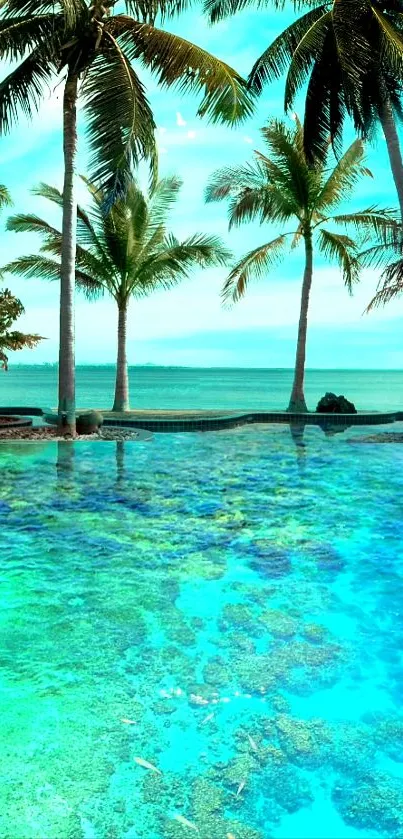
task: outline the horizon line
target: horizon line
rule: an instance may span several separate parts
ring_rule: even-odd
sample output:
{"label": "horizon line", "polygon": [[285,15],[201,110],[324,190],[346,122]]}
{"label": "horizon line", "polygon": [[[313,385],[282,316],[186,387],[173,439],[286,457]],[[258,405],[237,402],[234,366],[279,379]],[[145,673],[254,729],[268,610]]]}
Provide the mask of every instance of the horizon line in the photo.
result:
{"label": "horizon line", "polygon": [[[168,365],[152,363],[146,363],[142,364],[128,364],[128,369],[142,369],[146,368],[169,369],[202,370],[256,370],[267,371],[290,372],[294,371],[294,367],[267,367],[220,365],[210,365],[206,366],[200,365]],[[403,372],[403,368],[399,367],[372,367],[368,368],[352,367],[307,367],[306,372]],[[13,369],[20,368],[58,368],[58,362],[43,362],[31,363],[28,362],[24,363],[13,363],[7,371],[8,375]],[[116,363],[112,362],[99,363],[83,362],[76,364],[76,369],[81,368],[116,368]]]}

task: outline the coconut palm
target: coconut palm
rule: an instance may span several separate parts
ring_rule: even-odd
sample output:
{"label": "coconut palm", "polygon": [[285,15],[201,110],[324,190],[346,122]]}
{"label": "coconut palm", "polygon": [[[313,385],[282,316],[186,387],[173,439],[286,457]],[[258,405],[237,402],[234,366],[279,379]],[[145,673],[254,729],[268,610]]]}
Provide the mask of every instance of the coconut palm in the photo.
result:
{"label": "coconut palm", "polygon": [[61,77],[64,84],[63,102],[64,164],[63,245],[61,259],[59,376],[59,421],[75,433],[74,314],[73,305],[75,256],[76,200],[74,182],[77,141],[76,105],[79,93],[83,103],[90,154],[90,176],[102,189],[110,203],[124,188],[125,178],[132,165],[144,158],[155,164],[154,120],[139,73],[140,66],[151,70],[162,87],[177,86],[181,92],[201,93],[203,98],[198,112],[215,120],[235,122],[251,112],[251,99],[241,78],[227,65],[191,43],[154,26],[154,18],[183,9],[183,0],[125,0],[128,14],[112,13],[114,0],[8,0],[0,4],[0,56],[17,64],[0,84],[0,133],[8,132],[21,112],[30,117],[52,85]]}
{"label": "coconut palm", "polygon": [[[348,113],[353,120],[355,128],[364,139],[371,138],[380,121],[385,137],[393,176],[403,219],[403,164],[395,118],[402,118],[401,98],[403,75],[403,0],[331,0],[324,2],[315,0],[293,4],[298,8],[304,5],[309,9],[281,33],[257,60],[250,74],[250,86],[256,92],[261,92],[264,84],[280,78],[286,72],[285,99],[285,111],[292,110],[296,95],[307,85],[304,123],[306,152],[310,160],[322,150],[324,142],[330,133],[335,149],[340,149],[343,124]],[[217,20],[257,0],[207,0],[207,7],[213,20]],[[283,0],[273,0],[274,6],[283,7]]]}
{"label": "coconut palm", "polygon": [[[344,283],[350,293],[359,278],[359,243],[348,234],[348,228],[354,228],[365,240],[399,226],[392,212],[369,207],[359,212],[334,215],[334,210],[350,197],[361,177],[371,175],[364,165],[364,148],[361,140],[356,140],[347,150],[332,170],[327,169],[327,152],[323,149],[319,160],[314,164],[308,163],[304,147],[303,129],[298,119],[294,128],[288,128],[284,122],[273,120],[261,131],[268,149],[268,156],[259,152],[255,153],[254,161],[244,166],[222,169],[213,175],[207,188],[206,199],[210,201],[229,199],[229,222],[230,228],[252,220],[283,225],[293,222],[295,226],[246,254],[232,267],[223,289],[224,300],[238,301],[245,293],[250,280],[263,278],[292,249],[301,243],[305,250],[305,263],[303,276],[294,379],[288,410],[294,412],[305,412],[307,408],[304,393],[304,380],[308,308],[313,275],[314,249],[340,267]],[[336,230],[329,229],[328,223],[334,223]],[[345,232],[338,232],[337,227],[345,228]]]}
{"label": "coconut palm", "polygon": [[[126,343],[128,305],[131,298],[140,298],[160,289],[169,288],[188,276],[194,268],[225,264],[232,256],[217,237],[196,233],[181,241],[166,229],[169,212],[176,200],[182,183],[174,176],[159,181],[148,196],[144,195],[135,180],[128,185],[124,196],[115,202],[109,211],[105,204],[105,194],[87,181],[91,199],[91,208],[88,212],[78,206],[76,279],[78,285],[90,299],[106,293],[113,297],[118,307],[118,346],[114,411],[125,411],[129,409],[129,394]],[[21,232],[38,232],[44,241],[40,254],[20,258],[8,264],[4,270],[23,277],[59,280],[61,275],[62,233],[35,215],[17,215],[8,220],[7,229]],[[63,207],[62,193],[43,183],[33,192]]]}

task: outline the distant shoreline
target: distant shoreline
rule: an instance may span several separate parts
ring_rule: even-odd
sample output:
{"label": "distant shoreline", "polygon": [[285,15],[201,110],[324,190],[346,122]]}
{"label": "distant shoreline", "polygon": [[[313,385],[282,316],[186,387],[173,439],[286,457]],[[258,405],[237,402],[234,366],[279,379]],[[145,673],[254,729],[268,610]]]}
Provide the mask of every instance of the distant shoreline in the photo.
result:
{"label": "distant shoreline", "polygon": [[[176,365],[161,365],[150,363],[129,365],[129,369],[134,370],[138,369],[191,370],[203,371],[204,370],[243,371],[247,370],[252,371],[284,372],[293,373],[293,368],[279,367],[251,367],[245,366],[241,367],[225,366],[198,366]],[[339,373],[343,372],[354,373],[403,373],[403,368],[350,368],[346,367],[338,368],[308,368],[305,369],[307,373],[317,372],[322,373],[326,372],[333,373]],[[39,364],[29,363],[24,364],[20,363],[13,363],[10,367],[7,374],[8,376],[14,370],[23,368],[56,370],[58,366],[57,362],[51,363],[44,362]],[[111,370],[115,369],[115,363],[96,364],[92,363],[80,363],[76,365],[76,369],[88,369]]]}

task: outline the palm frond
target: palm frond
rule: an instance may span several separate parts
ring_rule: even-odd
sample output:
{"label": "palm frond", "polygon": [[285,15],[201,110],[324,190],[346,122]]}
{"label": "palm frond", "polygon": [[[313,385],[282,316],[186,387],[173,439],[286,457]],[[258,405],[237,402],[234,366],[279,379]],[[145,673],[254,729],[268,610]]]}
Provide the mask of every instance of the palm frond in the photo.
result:
{"label": "palm frond", "polygon": [[347,112],[345,80],[340,65],[333,29],[329,28],[323,46],[321,53],[314,62],[308,84],[305,103],[304,126],[304,146],[307,159],[310,163],[323,159],[324,153],[328,146],[329,135],[337,156],[341,149],[343,123]]}
{"label": "palm frond", "polygon": [[20,257],[6,264],[3,268],[4,273],[9,273],[25,279],[37,279],[53,281],[60,281],[60,264],[54,260],[49,259],[41,255],[29,255]]}
{"label": "palm frond", "polygon": [[162,21],[168,18],[174,17],[192,7],[192,0],[125,0],[126,11],[135,18],[149,24],[154,24],[157,17]]}
{"label": "palm frond", "polygon": [[223,287],[222,296],[225,302],[231,301],[236,302],[243,296],[251,279],[260,279],[268,273],[271,269],[279,264],[284,256],[284,252],[288,234],[283,234],[266,244],[258,247],[246,254],[232,269]]}
{"label": "palm frond", "polygon": [[333,222],[349,227],[354,227],[363,239],[364,242],[374,238],[378,241],[378,247],[388,246],[391,241],[396,242],[402,237],[402,227],[399,214],[396,210],[390,209],[380,209],[375,206],[372,206],[359,212],[354,213],[337,215],[332,217]]}
{"label": "palm frond", "polygon": [[222,200],[232,195],[236,195],[244,189],[254,189],[258,190],[267,186],[267,173],[265,169],[258,160],[242,166],[225,167],[212,174],[205,189],[205,199],[206,203]]}
{"label": "palm frond", "polygon": [[152,191],[150,197],[148,209],[148,228],[151,232],[162,225],[166,223],[170,211],[177,201],[179,192],[183,183],[179,177],[175,176],[169,176],[159,180]]}
{"label": "palm frond", "polygon": [[6,224],[6,231],[29,233],[38,233],[46,239],[48,237],[52,238],[55,236],[61,238],[61,232],[39,217],[33,214],[25,214],[21,213],[8,217]]}
{"label": "palm frond", "polygon": [[[23,256],[11,261],[3,267],[4,273],[9,273],[25,279],[37,279],[49,281],[60,281],[60,263],[41,254]],[[84,292],[89,299],[93,299],[99,296],[104,292],[98,281],[84,271],[76,268],[76,280],[77,284]]]}
{"label": "palm frond", "polygon": [[337,3],[332,9],[333,28],[339,59],[343,72],[353,85],[359,85],[363,74],[363,68],[371,63],[372,53],[370,41],[371,25],[371,2],[359,0],[349,0],[349,3]]}
{"label": "palm frond", "polygon": [[400,258],[391,263],[382,274],[378,289],[375,295],[368,305],[365,311],[367,313],[380,306],[386,304],[400,296],[403,292],[403,259]]}
{"label": "palm frond", "polygon": [[38,185],[34,186],[31,190],[32,195],[48,200],[54,203],[62,210],[63,204],[63,194],[60,190],[55,187],[44,182],[40,182]]}
{"label": "palm frond", "polygon": [[204,94],[198,111],[198,115],[205,115],[213,122],[223,122],[238,123],[252,114],[254,104],[253,95],[248,91],[246,82],[228,65],[201,48],[182,38],[151,26],[134,21],[122,15],[118,15],[113,18],[113,33],[119,40],[126,54],[131,61],[139,61],[156,74],[159,84],[163,87],[175,86],[181,93]]}
{"label": "palm frond", "polygon": [[[94,208],[91,214],[96,216],[97,231],[95,228],[94,223],[85,209],[78,205],[77,208],[77,247],[86,248],[92,248],[95,254],[103,264],[105,271],[109,271],[113,268],[108,260],[107,254],[102,241],[102,230],[101,213]],[[43,198],[55,204],[62,210],[63,204],[63,195],[61,191],[51,185],[41,182],[31,190],[32,194],[38,197]],[[37,228],[29,230],[28,227],[25,232],[42,232]],[[90,183],[87,178],[82,178],[90,190]],[[61,237],[61,232],[53,228],[53,231],[58,233]],[[45,227],[47,223],[40,220]],[[9,228],[16,230],[15,226]]]}
{"label": "palm frond", "polygon": [[342,270],[343,278],[345,284],[349,292],[352,293],[353,285],[359,281],[359,268],[358,251],[356,242],[348,236],[334,233],[322,228],[319,234],[319,246],[321,251],[327,259],[336,261]]}
{"label": "palm frond", "polygon": [[132,293],[136,296],[142,296],[160,288],[168,288],[189,277],[191,270],[197,267],[204,268],[225,265],[231,257],[231,253],[222,243],[218,237],[205,234],[196,233],[182,241],[178,241],[176,237],[168,233],[157,251],[139,264],[137,272],[133,276],[130,286]]}
{"label": "palm frond", "polygon": [[324,43],[331,26],[331,11],[323,11],[322,15],[317,19],[313,21],[310,27],[301,38],[294,50],[289,63],[289,67],[286,79],[284,96],[285,110],[287,111],[293,106],[296,95],[305,83],[313,64],[321,55]]}
{"label": "palm frond", "polygon": [[314,168],[307,163],[303,146],[303,133],[302,126],[297,122],[293,130],[287,127],[284,122],[277,120],[271,120],[262,132],[270,151],[270,159],[259,153],[259,158],[264,164],[271,181],[281,188],[286,190],[293,206],[296,214],[302,209],[309,209],[312,202],[312,193],[316,194],[317,176]]}
{"label": "palm frond", "polygon": [[143,159],[148,160],[152,168],[156,166],[155,125],[151,109],[146,98],[143,85],[131,66],[129,60],[111,34],[106,32],[110,42],[110,47],[97,55],[86,73],[81,91],[84,101],[84,108],[87,118],[87,135],[90,154],[90,178],[100,184],[110,208],[115,200],[125,191],[132,167],[136,165]]}
{"label": "palm frond", "polygon": [[[255,9],[267,9],[267,0],[204,0],[204,11],[212,24],[240,12],[252,4]],[[303,7],[312,6],[316,6],[318,0],[293,0],[293,6],[294,10],[298,10]],[[280,10],[284,9],[286,5],[286,0],[274,0],[272,8]]]}
{"label": "palm frond", "polygon": [[364,176],[373,176],[368,168],[362,165],[365,155],[365,149],[362,140],[356,139],[349,147],[337,163],[324,184],[318,196],[316,205],[318,211],[326,211],[339,204],[342,199],[345,200],[349,198],[360,179]]}
{"label": "palm frond", "polygon": [[244,188],[241,192],[230,200],[228,206],[229,228],[230,229],[239,225],[259,218],[261,224],[269,214],[267,210],[269,187],[264,187],[260,189]]}
{"label": "palm frond", "polygon": [[41,47],[44,49],[51,39],[55,40],[55,31],[57,32],[60,27],[60,21],[58,17],[53,14],[48,14],[40,15],[36,13],[34,16],[10,18],[6,17],[0,20],[0,50],[3,60],[17,60],[25,56],[27,51],[27,44],[31,50]]}
{"label": "palm frond", "polygon": [[5,17],[9,18],[15,16],[21,17],[28,16],[45,15],[51,12],[61,16],[64,27],[73,27],[77,20],[86,10],[86,5],[85,0],[6,0],[2,5],[2,9]]}
{"label": "palm frond", "polygon": [[249,86],[258,93],[262,91],[264,84],[279,79],[287,69],[299,44],[316,22],[320,20],[327,11],[327,4],[322,4],[317,8],[313,9],[295,21],[281,33],[256,61],[249,76]]}
{"label": "palm frond", "polygon": [[42,98],[45,85],[50,83],[52,76],[52,67],[39,48],[32,51],[0,84],[0,133],[8,133],[18,118],[20,109],[26,117],[31,118],[34,110],[38,110]]}
{"label": "palm frond", "polygon": [[0,184],[0,208],[7,206],[11,206],[13,202],[12,201],[10,193],[8,189],[5,185]]}

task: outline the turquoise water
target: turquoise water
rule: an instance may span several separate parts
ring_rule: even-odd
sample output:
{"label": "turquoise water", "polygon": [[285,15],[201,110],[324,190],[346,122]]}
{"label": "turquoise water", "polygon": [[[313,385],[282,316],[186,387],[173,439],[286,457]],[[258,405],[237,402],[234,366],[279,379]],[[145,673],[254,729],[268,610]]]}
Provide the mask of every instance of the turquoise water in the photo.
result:
{"label": "turquoise water", "polygon": [[[327,439],[319,429],[307,428],[297,447],[287,428],[260,426],[219,433],[157,436],[149,443],[8,444],[0,446],[1,678],[2,698],[0,812],[0,836],[5,839],[180,839],[193,835],[208,839],[359,839],[403,837],[403,715],[401,706],[403,619],[403,547],[401,537],[403,470],[403,449],[398,446],[360,445],[348,441],[349,432]],[[147,769],[134,760],[138,757],[160,770]]]}
{"label": "turquoise water", "polygon": [[[130,399],[132,408],[145,409],[239,409],[274,410],[285,409],[288,404],[292,383],[293,374],[292,370],[211,368],[207,369],[156,367],[144,367],[130,368]],[[319,399],[329,390],[346,396],[355,403],[358,410],[403,410],[403,371],[308,370],[306,374],[306,396],[309,409],[314,410]],[[11,365],[7,374],[0,375],[0,405],[26,405],[53,407],[57,404],[57,368],[50,366],[23,366]],[[77,405],[84,408],[112,408],[115,376],[114,366],[78,366],[77,371]]]}

